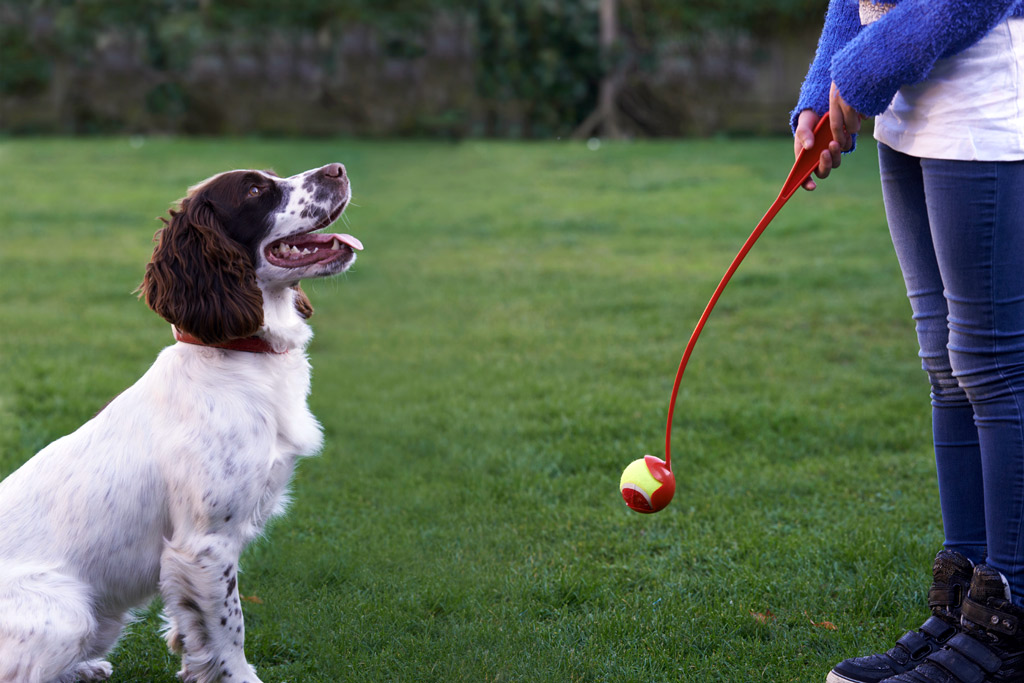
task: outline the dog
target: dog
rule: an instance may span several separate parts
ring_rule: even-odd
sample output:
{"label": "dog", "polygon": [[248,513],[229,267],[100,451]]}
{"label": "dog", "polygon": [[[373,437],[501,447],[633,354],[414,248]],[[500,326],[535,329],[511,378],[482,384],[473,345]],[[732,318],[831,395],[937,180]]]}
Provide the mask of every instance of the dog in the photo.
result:
{"label": "dog", "polygon": [[305,349],[313,334],[306,321],[313,309],[298,282],[346,272],[363,246],[352,235],[319,233],[339,218],[352,197],[345,166],[335,163],[284,179],[268,171],[242,170],[218,174],[192,187],[157,233],[156,246],[138,291],[150,307],[171,323],[176,342],[162,351],[145,374],[78,430],[50,444],[0,483],[0,683],[38,683],[106,680],[113,672],[105,658],[120,636],[133,610],[159,593],[164,603],[165,638],[170,649],[183,657],[180,678],[187,683],[260,683],[244,654],[244,628],[237,581],[239,554],[287,506],[288,486],[298,458],[316,454],[322,446],[322,429],[307,407],[311,371]]}

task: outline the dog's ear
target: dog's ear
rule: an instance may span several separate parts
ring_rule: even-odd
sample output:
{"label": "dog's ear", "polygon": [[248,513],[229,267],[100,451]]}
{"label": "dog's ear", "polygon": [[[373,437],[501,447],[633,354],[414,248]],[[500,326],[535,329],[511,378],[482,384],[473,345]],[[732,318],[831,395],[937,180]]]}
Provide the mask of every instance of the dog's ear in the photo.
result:
{"label": "dog's ear", "polygon": [[295,306],[297,311],[304,319],[308,319],[313,315],[314,309],[309,298],[303,290],[300,284],[296,284],[293,288],[296,292],[295,301]]}
{"label": "dog's ear", "polygon": [[140,294],[151,308],[182,331],[190,334],[206,344],[214,344],[254,335],[263,324],[263,302],[251,258],[240,245],[228,238],[212,210],[200,194],[182,200],[180,210],[170,210],[171,218],[155,237],[158,242],[139,289]]}

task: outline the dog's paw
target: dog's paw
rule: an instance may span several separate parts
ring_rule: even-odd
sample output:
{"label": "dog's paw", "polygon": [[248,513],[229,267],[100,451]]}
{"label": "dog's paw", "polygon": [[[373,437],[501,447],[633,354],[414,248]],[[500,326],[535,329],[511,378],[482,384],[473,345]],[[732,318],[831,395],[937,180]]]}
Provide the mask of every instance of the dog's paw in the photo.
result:
{"label": "dog's paw", "polygon": [[102,660],[92,660],[78,665],[71,674],[69,681],[81,681],[84,683],[90,683],[96,681],[106,681],[112,676],[113,668],[109,662]]}

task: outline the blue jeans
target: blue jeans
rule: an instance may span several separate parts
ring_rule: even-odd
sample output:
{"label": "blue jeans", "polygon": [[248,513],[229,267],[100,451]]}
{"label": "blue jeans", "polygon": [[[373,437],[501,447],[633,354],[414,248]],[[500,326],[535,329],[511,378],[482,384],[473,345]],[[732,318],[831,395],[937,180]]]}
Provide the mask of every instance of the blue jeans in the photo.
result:
{"label": "blue jeans", "polygon": [[1024,162],[971,162],[914,158],[879,144],[879,159],[884,201],[892,239],[905,280],[918,336],[922,364],[930,379],[934,444],[946,548],[961,552],[976,563],[987,563],[1008,578],[1015,603],[1024,606]]}

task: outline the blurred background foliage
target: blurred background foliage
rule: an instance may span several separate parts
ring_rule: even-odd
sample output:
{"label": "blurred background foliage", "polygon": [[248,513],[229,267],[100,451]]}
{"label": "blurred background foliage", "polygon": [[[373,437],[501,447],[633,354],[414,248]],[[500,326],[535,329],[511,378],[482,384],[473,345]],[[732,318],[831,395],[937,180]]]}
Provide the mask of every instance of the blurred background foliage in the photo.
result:
{"label": "blurred background foliage", "polygon": [[9,133],[130,133],[411,136],[546,138],[572,135],[596,108],[601,79],[617,75],[616,111],[624,134],[631,136],[782,132],[824,15],[826,0],[687,0],[616,0],[617,34],[611,50],[601,46],[598,0],[268,0],[0,0],[0,130]]}

